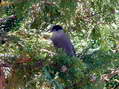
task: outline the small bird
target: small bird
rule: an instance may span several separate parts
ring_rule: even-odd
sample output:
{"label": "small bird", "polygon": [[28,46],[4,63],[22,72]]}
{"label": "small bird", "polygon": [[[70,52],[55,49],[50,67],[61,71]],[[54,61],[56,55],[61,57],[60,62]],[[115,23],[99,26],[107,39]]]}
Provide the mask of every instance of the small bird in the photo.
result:
{"label": "small bird", "polygon": [[71,42],[71,41],[67,35],[65,34],[63,30],[64,30],[60,25],[56,25],[51,28],[52,35],[51,39],[55,47],[60,48],[61,48],[65,51],[67,55],[72,56],[76,56],[75,53],[74,47]]}

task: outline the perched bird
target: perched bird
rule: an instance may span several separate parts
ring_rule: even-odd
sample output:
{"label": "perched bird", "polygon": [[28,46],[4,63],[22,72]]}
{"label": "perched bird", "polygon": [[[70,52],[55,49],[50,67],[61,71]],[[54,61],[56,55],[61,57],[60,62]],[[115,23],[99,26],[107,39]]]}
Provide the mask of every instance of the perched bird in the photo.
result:
{"label": "perched bird", "polygon": [[67,35],[65,34],[63,30],[64,30],[60,25],[56,25],[52,27],[50,31],[52,32],[52,36],[51,39],[55,47],[60,48],[61,48],[65,51],[67,55],[71,56],[75,56],[75,52],[74,47],[71,42],[71,41]]}

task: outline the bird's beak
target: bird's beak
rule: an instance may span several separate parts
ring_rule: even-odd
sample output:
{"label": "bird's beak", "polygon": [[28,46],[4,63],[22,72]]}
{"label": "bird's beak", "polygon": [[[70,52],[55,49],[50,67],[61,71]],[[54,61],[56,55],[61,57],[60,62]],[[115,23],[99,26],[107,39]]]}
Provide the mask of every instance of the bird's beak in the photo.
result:
{"label": "bird's beak", "polygon": [[52,29],[51,28],[47,30],[48,32],[52,32]]}
{"label": "bird's beak", "polygon": [[47,32],[50,32],[51,29],[47,29],[46,33]]}
{"label": "bird's beak", "polygon": [[47,31],[48,32],[52,32],[52,27],[53,29],[52,25]]}
{"label": "bird's beak", "polygon": [[50,39],[52,37],[52,33],[50,32],[45,32],[47,33],[43,33],[42,35],[44,39]]}

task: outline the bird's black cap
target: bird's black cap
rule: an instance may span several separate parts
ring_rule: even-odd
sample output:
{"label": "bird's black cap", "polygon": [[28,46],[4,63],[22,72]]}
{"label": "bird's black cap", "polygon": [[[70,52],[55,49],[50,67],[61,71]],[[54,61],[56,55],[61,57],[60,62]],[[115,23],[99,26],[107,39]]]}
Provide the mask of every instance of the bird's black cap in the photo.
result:
{"label": "bird's black cap", "polygon": [[60,25],[56,25],[52,27],[51,32],[56,31],[63,30],[63,29]]}

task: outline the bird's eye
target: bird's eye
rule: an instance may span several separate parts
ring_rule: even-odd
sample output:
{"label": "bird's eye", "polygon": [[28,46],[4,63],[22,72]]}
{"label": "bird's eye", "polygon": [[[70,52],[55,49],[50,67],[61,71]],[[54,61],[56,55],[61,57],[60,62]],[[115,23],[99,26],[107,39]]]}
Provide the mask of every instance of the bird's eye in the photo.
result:
{"label": "bird's eye", "polygon": [[53,29],[53,31],[57,31],[57,29]]}

